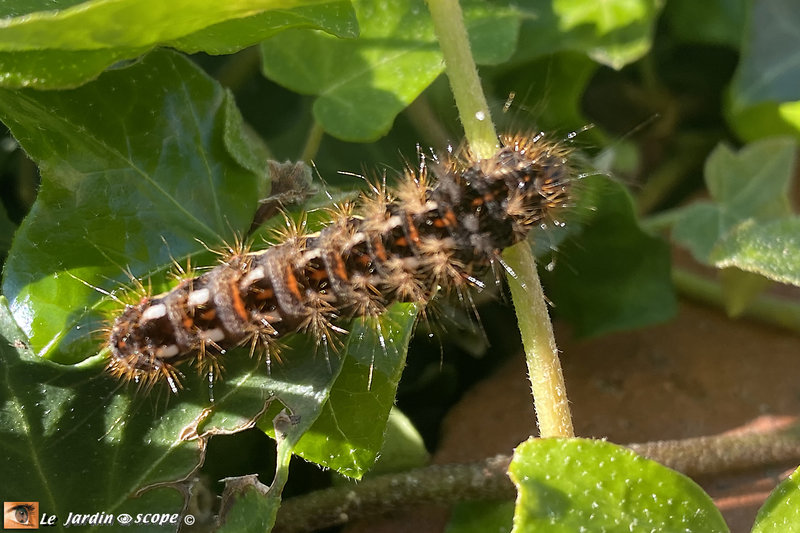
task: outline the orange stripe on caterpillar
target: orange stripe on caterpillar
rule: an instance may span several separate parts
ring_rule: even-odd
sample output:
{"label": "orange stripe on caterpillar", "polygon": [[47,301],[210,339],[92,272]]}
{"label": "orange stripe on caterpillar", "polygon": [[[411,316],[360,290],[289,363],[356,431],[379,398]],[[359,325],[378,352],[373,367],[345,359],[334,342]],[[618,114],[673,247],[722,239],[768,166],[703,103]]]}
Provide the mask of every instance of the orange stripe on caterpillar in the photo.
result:
{"label": "orange stripe on caterpillar", "polygon": [[202,370],[219,368],[218,358],[229,348],[247,344],[269,353],[278,338],[293,332],[307,332],[324,343],[345,332],[335,324],[355,316],[379,314],[395,301],[426,304],[440,288],[446,293],[476,283],[479,276],[489,269],[504,248],[524,239],[531,228],[555,219],[554,211],[567,206],[573,178],[569,147],[540,135],[501,136],[499,149],[492,158],[476,160],[468,153],[406,171],[402,182],[394,191],[376,187],[355,206],[342,206],[328,225],[313,235],[293,227],[281,242],[266,250],[254,252],[237,251],[223,263],[201,275],[185,280],[169,292],[145,298],[123,310],[115,319],[107,340],[111,352],[108,368],[112,375],[148,387],[165,380],[175,392],[180,387],[178,365],[193,360]]}

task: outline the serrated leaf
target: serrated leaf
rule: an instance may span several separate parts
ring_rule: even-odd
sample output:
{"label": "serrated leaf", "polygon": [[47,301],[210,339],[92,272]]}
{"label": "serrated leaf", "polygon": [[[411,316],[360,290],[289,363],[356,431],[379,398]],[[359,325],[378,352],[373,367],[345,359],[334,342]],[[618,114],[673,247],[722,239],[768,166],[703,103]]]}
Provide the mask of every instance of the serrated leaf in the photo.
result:
{"label": "serrated leaf", "polygon": [[650,47],[655,23],[663,4],[663,0],[615,0],[598,3],[591,0],[557,0],[551,2],[539,2],[520,7],[525,21],[520,33],[521,38],[515,60],[520,61],[563,50],[581,51],[599,63],[618,69],[646,54]]}
{"label": "serrated leaf", "polygon": [[[800,27],[800,15],[793,0],[775,0],[768,2],[749,2],[749,26],[745,34],[741,52],[742,56],[731,85],[729,108],[731,119],[743,139],[754,139],[768,135],[785,134],[789,128],[796,135],[800,134],[800,114],[797,109],[800,104],[800,47],[796,38]],[[753,119],[758,123],[754,126]]]}
{"label": "serrated leaf", "polygon": [[[358,40],[341,40],[310,30],[286,31],[262,43],[263,71],[267,77],[297,92],[319,96],[313,107],[314,116],[327,132],[341,139],[353,141],[375,140],[389,130],[397,114],[409,104],[442,72],[443,64],[427,9],[422,0],[405,0],[389,3],[376,0],[361,0],[354,3],[361,32]],[[506,8],[500,9],[480,0],[469,0],[463,7],[476,61],[496,63],[508,58],[513,51],[519,21],[514,11]]]}
{"label": "serrated leaf", "polygon": [[233,2],[218,2],[187,0],[172,2],[121,0],[113,2],[92,0],[79,3],[62,0],[39,5],[28,2],[6,2],[6,18],[0,20],[0,84],[6,87],[71,88],[93,79],[108,67],[122,60],[135,58],[158,45],[167,45],[193,52],[229,53],[251,45],[287,27],[304,26],[317,27],[338,34],[352,35],[354,18],[348,3],[343,1],[305,0],[280,1],[276,0],[237,0]]}
{"label": "serrated leaf", "polygon": [[638,456],[629,450],[604,441],[581,439],[530,439],[516,448],[508,473],[518,488],[513,533],[541,531],[558,532],[593,531],[672,531],[709,533],[729,531],[720,513],[709,496],[690,479],[655,462]]}
{"label": "serrated leaf", "polygon": [[217,247],[224,241],[233,242],[233,231],[244,232],[249,226],[259,199],[265,196],[267,184],[263,148],[241,133],[241,120],[229,94],[181,55],[164,51],[148,55],[141,63],[124,70],[108,72],[98,81],[75,90],[58,92],[0,89],[0,116],[42,172],[42,184],[37,200],[18,231],[4,271],[3,290],[35,353],[62,362],[77,362],[96,352],[98,341],[91,336],[119,305],[93,287],[112,293],[130,281],[125,271],[139,279],[170,269],[174,261],[205,253],[204,244]]}
{"label": "serrated leaf", "polygon": [[584,179],[580,186],[581,203],[591,207],[584,221],[575,221],[580,233],[557,246],[555,269],[541,273],[548,297],[553,301],[556,313],[570,322],[578,335],[586,336],[639,327],[667,320],[673,316],[677,308],[675,295],[670,276],[670,257],[667,243],[643,232],[637,223],[631,197],[622,186],[601,176]]}
{"label": "serrated leaf", "polygon": [[759,510],[751,533],[772,533],[780,531],[782,533],[793,533],[800,532],[800,470],[796,470],[773,491]]}
{"label": "serrated leaf", "polygon": [[675,241],[689,249],[698,261],[709,264],[713,247],[736,226],[747,220],[768,221],[784,218],[791,213],[788,197],[789,186],[794,170],[796,148],[792,139],[778,138],[755,142],[744,147],[738,153],[723,145],[718,146],[709,157],[705,166],[705,178],[713,203],[699,201],[685,209],[673,228],[672,236]]}
{"label": "serrated leaf", "polygon": [[772,280],[800,286],[800,216],[764,223],[758,223],[754,221],[747,221],[733,230],[730,234],[720,241],[711,254],[710,259],[718,268],[735,267],[748,272],[753,272]]}

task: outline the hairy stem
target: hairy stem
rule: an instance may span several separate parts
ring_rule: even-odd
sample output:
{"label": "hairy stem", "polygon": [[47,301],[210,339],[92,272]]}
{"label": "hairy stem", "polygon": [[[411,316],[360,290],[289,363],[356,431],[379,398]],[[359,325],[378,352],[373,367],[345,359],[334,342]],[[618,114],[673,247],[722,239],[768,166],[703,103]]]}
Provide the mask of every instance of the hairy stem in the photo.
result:
{"label": "hairy stem", "polygon": [[[511,269],[518,273],[516,278],[510,281],[526,354],[540,434],[544,437],[570,437],[574,435],[567,398],[551,324],[533,256],[528,245],[524,244],[506,251],[506,259]],[[445,62],[446,69],[471,151],[478,158],[490,157],[497,151],[497,137],[471,52],[461,10],[457,0],[427,0]]]}
{"label": "hairy stem", "polygon": [[[297,533],[323,528],[417,504],[436,504],[447,505],[466,500],[513,500],[516,490],[506,473],[512,456],[497,456],[478,462],[465,464],[439,465],[368,479],[356,484],[326,489],[286,500],[279,511],[274,532]],[[715,474],[800,459],[800,424],[795,424],[778,430],[719,435],[672,441],[661,441],[628,445],[633,451],[691,476]]]}
{"label": "hairy stem", "polygon": [[509,276],[509,284],[518,319],[524,346],[539,430],[542,437],[574,437],[574,431],[560,362],[547,307],[530,245],[525,241],[505,250],[504,257],[508,265],[514,272],[516,276]]}
{"label": "hairy stem", "polygon": [[458,0],[426,0],[432,17],[437,38],[443,55],[447,73],[468,143],[473,154],[479,159],[492,157],[497,149],[497,137],[475,64],[473,59],[461,9]]}

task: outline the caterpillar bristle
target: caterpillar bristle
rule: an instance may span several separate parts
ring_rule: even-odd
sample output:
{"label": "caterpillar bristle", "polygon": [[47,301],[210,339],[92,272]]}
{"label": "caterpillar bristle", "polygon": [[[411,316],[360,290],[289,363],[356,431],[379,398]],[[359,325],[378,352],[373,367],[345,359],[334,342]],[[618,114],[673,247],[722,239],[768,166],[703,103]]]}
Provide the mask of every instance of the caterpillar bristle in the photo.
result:
{"label": "caterpillar bristle", "polygon": [[110,353],[109,374],[147,389],[164,381],[174,393],[182,387],[179,366],[190,361],[200,372],[219,377],[222,373],[225,354],[231,348],[249,345],[250,355],[264,359],[268,367],[280,359],[279,340],[292,332],[312,336],[320,350],[341,350],[348,320],[377,318],[394,302],[418,303],[423,319],[431,317],[426,309],[438,293],[455,295],[465,305],[474,307],[469,289],[484,287],[480,277],[489,270],[497,271],[501,250],[524,239],[532,228],[561,220],[558,212],[569,204],[574,172],[570,164],[571,146],[538,133],[502,135],[495,156],[479,160],[466,148],[439,159],[418,154],[419,165],[406,164],[398,187],[387,188],[386,177],[367,181],[369,190],[357,201],[338,204],[326,209],[331,221],[319,231],[310,234],[304,215],[296,220],[283,211],[284,224],[271,235],[272,247],[255,252],[239,238],[224,247],[219,265],[200,274],[188,264],[176,288],[151,297],[146,290],[136,304],[126,306],[107,331],[107,343]]}

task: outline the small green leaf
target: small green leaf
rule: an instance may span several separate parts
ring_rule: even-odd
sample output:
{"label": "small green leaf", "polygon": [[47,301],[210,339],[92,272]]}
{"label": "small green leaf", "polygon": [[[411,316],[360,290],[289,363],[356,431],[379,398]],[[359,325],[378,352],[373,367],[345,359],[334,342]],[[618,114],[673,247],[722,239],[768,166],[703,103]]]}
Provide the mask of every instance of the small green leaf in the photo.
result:
{"label": "small green leaf", "polygon": [[[579,185],[579,202],[590,207],[584,221],[575,221],[580,232],[557,246],[555,268],[550,272],[541,272],[547,295],[555,303],[555,312],[573,325],[577,334],[586,336],[639,327],[668,320],[677,310],[676,300],[670,277],[670,257],[667,243],[642,231],[636,220],[631,197],[621,185],[600,175],[583,180]],[[579,205],[575,210],[584,211]]]}
{"label": "small green leaf", "polygon": [[752,533],[795,533],[800,532],[800,470],[796,470],[791,476],[782,482],[778,486],[770,495],[759,511],[756,518]]}
{"label": "small green leaf", "polygon": [[753,272],[772,280],[800,286],[800,216],[764,223],[753,221],[748,221],[737,227],[715,247],[710,258],[718,268],[735,267],[748,272]]}
{"label": "small green leaf", "polygon": [[[729,114],[740,135],[746,139],[754,139],[760,136],[784,134],[788,126],[794,130],[795,135],[800,134],[800,55],[796,46],[797,36],[800,31],[800,15],[794,0],[776,0],[768,2],[750,2],[749,25],[741,51],[742,56],[731,85],[729,108]],[[763,108],[755,114],[752,108],[769,106],[772,112],[765,114]],[[754,131],[750,119],[758,119],[758,124]]]}
{"label": "small green leaf", "polygon": [[563,50],[581,51],[599,63],[618,69],[645,55],[650,48],[655,23],[663,4],[663,0],[616,0],[601,2],[590,0],[556,0],[552,2],[536,2],[521,8],[525,22],[520,32],[520,41],[515,60],[520,61]]}
{"label": "small green leaf", "polygon": [[530,439],[516,448],[508,473],[518,488],[513,533],[546,531],[554,533],[584,531],[672,531],[710,533],[729,531],[721,515],[708,495],[690,479],[655,462],[641,457],[629,450],[604,441],[580,439]]}
{"label": "small green leaf", "polygon": [[42,185],[34,205],[18,231],[5,268],[2,288],[35,353],[62,362],[77,362],[98,351],[98,339],[92,337],[119,305],[111,294],[130,282],[128,274],[140,279],[170,270],[174,261],[207,253],[202,243],[215,247],[248,229],[259,200],[268,192],[263,148],[241,132],[242,122],[230,95],[179,53],[155,52],[128,69],[107,72],[100,80],[75,90],[56,92],[0,89],[0,117],[42,172]]}
{"label": "small green leaf", "polygon": [[[360,27],[360,37],[355,40],[343,40],[309,30],[289,30],[262,43],[263,71],[267,77],[297,92],[319,95],[312,110],[316,119],[328,133],[345,140],[366,142],[378,138],[390,129],[396,116],[422,92],[442,71],[443,64],[427,9],[422,0],[402,0],[390,3],[373,0],[360,0],[354,3]],[[463,7],[476,61],[498,63],[513,54],[518,25],[514,11],[478,0],[468,0]]]}

